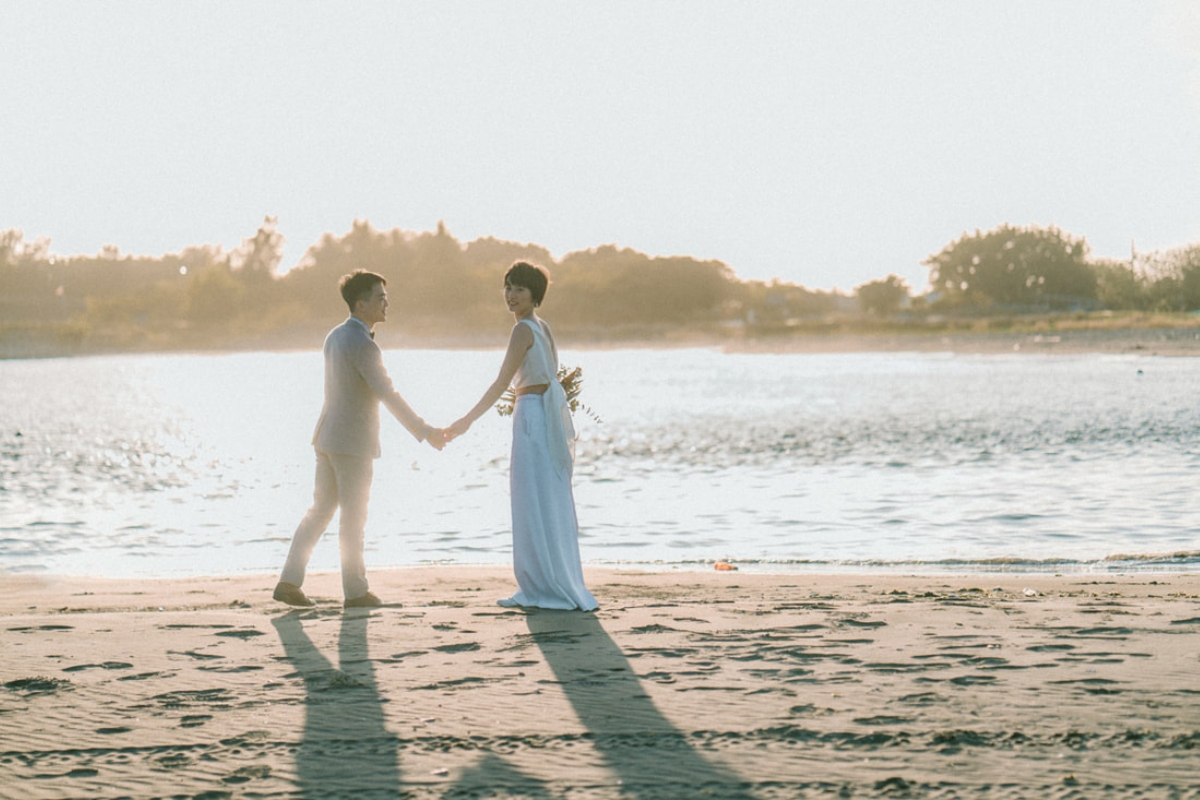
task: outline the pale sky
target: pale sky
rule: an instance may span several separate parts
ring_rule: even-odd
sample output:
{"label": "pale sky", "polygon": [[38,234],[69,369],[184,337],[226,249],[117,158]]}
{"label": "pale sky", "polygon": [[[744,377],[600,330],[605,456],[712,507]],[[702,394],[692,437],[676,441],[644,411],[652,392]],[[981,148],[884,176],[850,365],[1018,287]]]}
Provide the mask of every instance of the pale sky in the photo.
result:
{"label": "pale sky", "polygon": [[380,229],[433,230],[440,219],[461,242],[485,236],[544,245],[556,256],[611,243],[645,253],[723,260],[742,278],[782,280],[842,291],[895,272],[920,290],[929,276],[921,261],[964,233],[1001,224],[1057,226],[1090,242],[1094,255],[1126,258],[1134,241],[1141,252],[1200,243],[1200,2],[1127,0],[831,0],[631,2],[218,2],[1,0],[0,227],[50,239],[55,255],[93,254],[109,243],[126,253],[157,256],[202,243],[234,248],[269,215],[278,216],[289,268],[326,232],[342,235],[360,218]]}

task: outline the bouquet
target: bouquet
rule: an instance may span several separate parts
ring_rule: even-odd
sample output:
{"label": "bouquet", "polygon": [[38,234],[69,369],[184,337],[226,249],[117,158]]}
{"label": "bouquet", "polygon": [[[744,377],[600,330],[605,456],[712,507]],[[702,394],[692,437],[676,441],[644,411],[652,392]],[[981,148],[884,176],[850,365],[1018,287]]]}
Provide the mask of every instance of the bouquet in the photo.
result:
{"label": "bouquet", "polygon": [[[570,368],[560,365],[556,376],[558,381],[562,385],[566,398],[568,408],[573,414],[581,410],[597,422],[602,421],[598,415],[589,407],[579,400],[583,379],[581,367]],[[514,413],[516,397],[515,390],[510,386],[501,397],[496,406],[498,413],[504,417]]]}

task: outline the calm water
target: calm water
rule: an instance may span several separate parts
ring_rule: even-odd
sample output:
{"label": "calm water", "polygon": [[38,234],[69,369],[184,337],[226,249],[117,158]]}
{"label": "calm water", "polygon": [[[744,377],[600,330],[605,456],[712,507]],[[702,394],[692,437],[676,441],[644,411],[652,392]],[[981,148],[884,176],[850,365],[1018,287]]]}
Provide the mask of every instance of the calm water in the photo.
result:
{"label": "calm water", "polygon": [[[604,418],[601,424],[581,417],[575,484],[585,562],[596,564],[664,564],[693,569],[727,558],[751,570],[1164,570],[1200,568],[1200,506],[1192,499],[1200,461],[1200,358],[916,354],[734,355],[698,350],[564,353],[564,362],[585,366],[584,399]],[[276,572],[312,492],[311,431],[321,404],[321,354],[255,354],[0,361],[0,571],[127,576]],[[509,563],[507,476],[509,418],[489,415],[441,454],[415,442],[391,418],[384,418],[384,458],[377,463],[368,535],[368,566],[438,563]],[[446,424],[469,408],[499,367],[499,352],[386,351],[385,359],[403,395],[434,424]],[[337,569],[336,533],[319,546],[312,568]]]}

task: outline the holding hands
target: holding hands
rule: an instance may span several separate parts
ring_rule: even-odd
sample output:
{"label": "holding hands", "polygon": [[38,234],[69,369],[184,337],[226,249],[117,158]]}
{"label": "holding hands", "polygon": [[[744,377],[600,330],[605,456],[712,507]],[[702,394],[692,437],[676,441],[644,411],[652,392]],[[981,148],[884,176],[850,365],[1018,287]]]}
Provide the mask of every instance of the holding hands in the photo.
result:
{"label": "holding hands", "polygon": [[468,418],[465,417],[458,420],[443,430],[447,442],[467,432],[472,424]]}
{"label": "holding hands", "polygon": [[[433,430],[433,434],[440,434],[442,446],[468,431],[472,425],[498,401],[510,386],[528,351],[534,343],[534,334],[529,326],[517,323],[513,328],[505,358],[497,377],[470,411],[447,427]],[[528,289],[520,289],[526,299],[524,308],[530,316],[534,307]],[[506,283],[506,295],[518,291]],[[430,443],[438,449],[442,449],[439,443],[435,443],[431,434]]]}
{"label": "holding hands", "polygon": [[471,422],[464,418],[445,428],[430,427],[425,437],[425,441],[432,447],[440,452],[446,444],[464,433],[470,428]]}
{"label": "holding hands", "polygon": [[446,430],[442,428],[430,427],[426,435],[425,440],[432,447],[436,450],[441,451],[449,440],[446,434]]}

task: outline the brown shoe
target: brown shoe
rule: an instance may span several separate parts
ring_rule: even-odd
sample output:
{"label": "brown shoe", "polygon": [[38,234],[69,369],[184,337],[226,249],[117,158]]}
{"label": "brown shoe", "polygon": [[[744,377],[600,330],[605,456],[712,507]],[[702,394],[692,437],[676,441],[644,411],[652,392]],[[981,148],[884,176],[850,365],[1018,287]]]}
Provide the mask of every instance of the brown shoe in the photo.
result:
{"label": "brown shoe", "polygon": [[304,594],[300,587],[285,581],[280,581],[274,589],[273,598],[274,599],[295,607],[311,607],[316,604]]}
{"label": "brown shoe", "polygon": [[364,595],[356,598],[344,600],[344,608],[372,608],[384,605],[381,599],[369,591]]}

